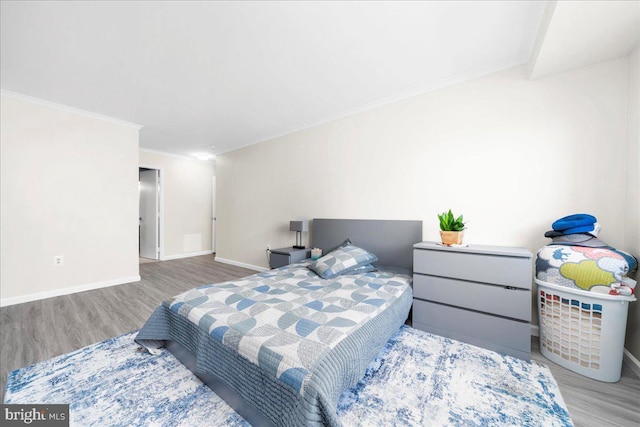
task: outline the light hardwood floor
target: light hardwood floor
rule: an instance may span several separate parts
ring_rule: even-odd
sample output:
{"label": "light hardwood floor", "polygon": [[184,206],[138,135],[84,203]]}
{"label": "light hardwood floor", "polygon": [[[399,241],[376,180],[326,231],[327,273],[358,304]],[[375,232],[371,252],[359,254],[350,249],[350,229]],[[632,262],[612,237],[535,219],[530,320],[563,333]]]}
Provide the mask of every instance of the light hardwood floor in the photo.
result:
{"label": "light hardwood floor", "polygon": [[255,271],[216,262],[211,255],[176,260],[139,264],[142,281],[0,308],[0,387],[3,401],[7,376],[10,371],[59,355],[67,353],[97,342],[141,328],[153,311],[163,300],[200,285],[230,280],[255,273]]}
{"label": "light hardwood floor", "polygon": [[[162,300],[199,285],[234,279],[254,273],[250,270],[215,262],[212,255],[175,260],[140,264],[140,271],[143,280],[139,282],[0,308],[0,397],[4,400],[4,391],[8,373],[15,369],[87,346],[96,342],[140,328],[152,312]],[[533,359],[548,366],[559,384],[564,399],[574,422],[577,427],[604,426],[640,426],[640,379],[624,364],[621,379],[618,383],[604,383],[589,379],[559,366],[548,360],[539,353],[537,339],[532,339]]]}

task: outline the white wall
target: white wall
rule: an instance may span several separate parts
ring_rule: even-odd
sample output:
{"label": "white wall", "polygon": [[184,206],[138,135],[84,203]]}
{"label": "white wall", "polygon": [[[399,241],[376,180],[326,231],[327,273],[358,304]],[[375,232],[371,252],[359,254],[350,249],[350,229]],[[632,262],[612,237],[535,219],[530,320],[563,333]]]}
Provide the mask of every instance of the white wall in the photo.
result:
{"label": "white wall", "polygon": [[[523,246],[534,253],[549,241],[543,235],[558,217],[579,212],[595,214],[603,228],[600,238],[614,246],[625,249],[625,221],[627,132],[627,59],[621,59],[534,81],[528,80],[525,67],[519,67],[449,87],[221,155],[217,159],[217,256],[246,264],[267,267],[265,252],[267,243],[274,248],[293,244],[295,235],[288,231],[288,220],[316,217],[423,220],[423,240],[439,240],[437,213],[452,208],[456,214],[464,214],[469,226],[465,233],[465,243]],[[532,322],[537,325],[536,305],[532,294]]]}
{"label": "white wall", "polygon": [[[629,55],[629,79],[628,96],[629,100],[628,111],[628,151],[627,157],[628,184],[627,199],[624,209],[626,213],[625,230],[626,228],[625,247],[640,259],[640,45]],[[626,334],[626,348],[640,361],[640,302],[636,302],[629,305],[629,313]],[[635,279],[640,280],[640,275],[636,271]],[[636,287],[639,294],[640,287]]]}
{"label": "white wall", "polygon": [[140,150],[139,158],[141,166],[161,169],[162,195],[164,233],[161,233],[162,259],[171,259],[203,253],[211,253],[213,181],[215,174],[215,164],[210,161],[193,160],[172,155]]}
{"label": "white wall", "polygon": [[[1,190],[1,279],[0,290],[3,305],[97,287],[139,280],[137,248],[137,208],[138,128],[2,95],[0,107]],[[53,266],[54,255],[64,255],[64,266]]]}
{"label": "white wall", "polygon": [[626,181],[624,160],[627,150],[627,62],[625,58],[534,81],[528,80],[523,66],[442,89],[218,156],[217,163],[218,230],[217,251],[220,257],[258,266],[266,266],[265,247],[291,246],[295,235],[287,230],[290,219],[321,217],[423,220],[424,240],[438,240],[437,213],[451,208],[469,221],[464,241],[469,243],[523,246],[534,252],[549,241],[542,236],[556,218],[572,213],[587,212],[597,216],[603,228],[601,237],[613,246],[624,247]]}

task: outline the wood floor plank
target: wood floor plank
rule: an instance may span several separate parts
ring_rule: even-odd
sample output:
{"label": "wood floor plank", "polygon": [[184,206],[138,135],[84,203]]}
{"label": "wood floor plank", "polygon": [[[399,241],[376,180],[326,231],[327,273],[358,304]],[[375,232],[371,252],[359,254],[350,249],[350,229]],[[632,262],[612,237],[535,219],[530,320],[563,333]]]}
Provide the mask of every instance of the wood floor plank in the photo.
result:
{"label": "wood floor plank", "polygon": [[[211,254],[195,257],[168,261],[144,263],[139,266],[142,280],[138,282],[0,308],[0,398],[3,399],[7,376],[10,371],[62,354],[70,352],[103,340],[139,329],[163,300],[197,286],[231,280],[253,274],[252,270],[216,262]],[[638,401],[640,394],[640,380],[628,367],[623,366],[621,382],[615,383],[604,383],[587,378],[555,364],[540,354],[537,339],[532,339],[532,358],[549,367],[559,385],[562,394],[576,427],[607,426],[619,427],[640,426],[640,411]]]}
{"label": "wood floor plank", "polygon": [[621,381],[614,383],[605,383],[588,378],[558,365],[544,357],[539,350],[539,342],[536,338],[532,343],[532,358],[542,364],[548,366],[559,385],[563,397],[576,427],[604,426],[621,427],[640,426],[640,410],[638,403],[638,396],[640,396],[640,378],[633,373],[630,368],[623,364]]}
{"label": "wood floor plank", "polygon": [[106,339],[132,331],[140,328],[159,304],[164,300],[194,287],[209,283],[215,283],[234,279],[255,273],[251,270],[216,262],[212,255],[202,256],[140,265],[141,281],[133,283],[110,287],[0,308],[0,398],[3,399],[7,376],[10,371],[59,355],[67,353]]}

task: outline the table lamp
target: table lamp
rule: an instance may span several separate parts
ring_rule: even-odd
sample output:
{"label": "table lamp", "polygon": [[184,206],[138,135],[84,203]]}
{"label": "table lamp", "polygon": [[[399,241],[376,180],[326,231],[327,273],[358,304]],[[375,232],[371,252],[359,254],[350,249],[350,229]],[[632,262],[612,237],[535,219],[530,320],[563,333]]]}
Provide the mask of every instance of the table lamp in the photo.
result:
{"label": "table lamp", "polygon": [[309,229],[309,221],[305,220],[291,220],[290,223],[290,231],[296,231],[296,243],[292,248],[299,249],[305,249],[305,247],[302,243],[302,232],[307,232]]}

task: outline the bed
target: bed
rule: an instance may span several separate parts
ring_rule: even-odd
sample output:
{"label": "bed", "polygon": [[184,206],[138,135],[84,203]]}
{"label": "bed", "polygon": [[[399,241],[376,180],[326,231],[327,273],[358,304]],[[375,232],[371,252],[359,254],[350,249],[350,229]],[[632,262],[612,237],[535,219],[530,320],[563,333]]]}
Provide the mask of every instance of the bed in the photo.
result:
{"label": "bed", "polygon": [[365,263],[364,273],[349,268],[342,274],[333,276],[312,265],[324,278],[309,269],[310,260],[228,282],[196,288],[163,302],[155,311],[138,334],[136,341],[152,352],[164,345],[253,425],[299,426],[304,425],[342,425],[336,414],[337,401],[342,392],[361,380],[369,361],[375,357],[391,335],[406,321],[412,302],[412,245],[422,240],[422,221],[356,220],[314,219],[312,225],[312,246],[321,248],[325,254],[336,248],[363,252],[376,257],[372,262],[375,272]]}

